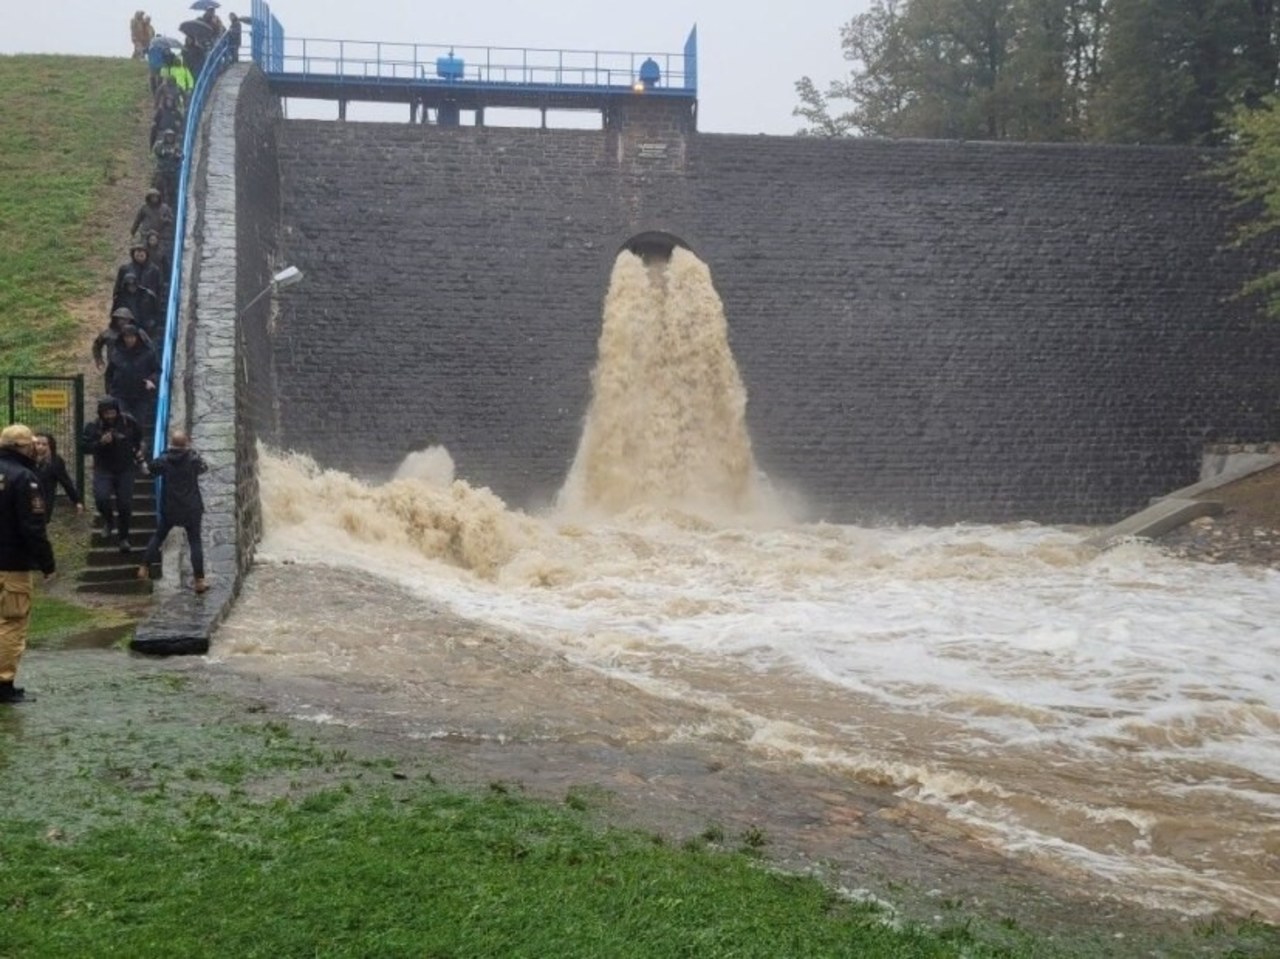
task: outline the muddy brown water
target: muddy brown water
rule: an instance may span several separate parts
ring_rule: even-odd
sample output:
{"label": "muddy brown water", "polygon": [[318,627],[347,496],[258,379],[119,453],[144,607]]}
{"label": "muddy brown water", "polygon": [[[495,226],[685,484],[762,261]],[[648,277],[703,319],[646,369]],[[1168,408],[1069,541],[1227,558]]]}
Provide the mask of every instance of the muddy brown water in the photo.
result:
{"label": "muddy brown water", "polygon": [[[293,564],[257,567],[201,674],[213,689],[255,697],[274,711],[400,755],[440,762],[459,784],[499,783],[554,802],[582,788],[604,798],[609,821],[654,831],[676,842],[712,832],[733,849],[762,837],[767,858],[784,868],[816,874],[835,886],[884,899],[927,923],[947,923],[956,905],[997,927],[1003,922],[1041,931],[1081,955],[1214,955],[1219,946],[1197,935],[1198,920],[1176,912],[1136,908],[1091,879],[1014,860],[980,843],[941,813],[897,795],[899,791],[815,767],[768,758],[730,730],[715,731],[721,720],[696,701],[678,703],[578,666],[510,633],[457,616],[393,586],[351,571]],[[411,666],[397,656],[395,676],[365,669],[355,651],[395,646],[411,637],[416,653]],[[291,613],[282,596],[306,596]],[[356,622],[350,614],[355,596],[364,614]],[[678,735],[681,730],[703,729],[698,737]]]}

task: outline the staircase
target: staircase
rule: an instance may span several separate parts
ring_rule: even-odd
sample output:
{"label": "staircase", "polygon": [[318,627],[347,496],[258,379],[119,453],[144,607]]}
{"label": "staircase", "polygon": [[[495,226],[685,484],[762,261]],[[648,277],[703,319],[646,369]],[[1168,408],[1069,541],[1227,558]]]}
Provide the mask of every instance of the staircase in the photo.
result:
{"label": "staircase", "polygon": [[[114,531],[103,531],[101,517],[95,515],[86,567],[78,575],[77,592],[115,595],[148,594],[152,591],[152,582],[137,579],[137,568],[141,563],[146,545],[157,524],[153,481],[149,478],[140,476],[134,490],[130,538],[132,547],[128,554],[120,553]],[[151,569],[153,578],[159,575],[158,564]]]}

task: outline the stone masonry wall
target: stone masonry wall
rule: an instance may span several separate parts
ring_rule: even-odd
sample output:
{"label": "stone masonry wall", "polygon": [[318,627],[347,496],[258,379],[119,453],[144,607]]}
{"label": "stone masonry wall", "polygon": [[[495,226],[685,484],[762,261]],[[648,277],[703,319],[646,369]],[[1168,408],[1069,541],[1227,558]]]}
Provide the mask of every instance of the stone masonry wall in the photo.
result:
{"label": "stone masonry wall", "polygon": [[679,235],[708,263],[726,308],[732,345],[749,393],[748,420],[760,465],[774,480],[804,495],[815,516],[836,520],[1109,522],[1198,476],[1202,446],[1213,441],[1255,442],[1280,437],[1280,329],[1233,295],[1255,264],[1225,249],[1224,196],[1206,173],[1206,154],[1182,149],[698,135],[659,109],[593,131],[488,129],[284,120],[278,130],[283,259],[304,269],[308,280],[284,295],[271,339],[281,444],[361,475],[384,477],[406,452],[436,442],[448,446],[462,475],[524,508],[548,502],[564,478],[579,438],[611,261],[630,236],[653,229]]}

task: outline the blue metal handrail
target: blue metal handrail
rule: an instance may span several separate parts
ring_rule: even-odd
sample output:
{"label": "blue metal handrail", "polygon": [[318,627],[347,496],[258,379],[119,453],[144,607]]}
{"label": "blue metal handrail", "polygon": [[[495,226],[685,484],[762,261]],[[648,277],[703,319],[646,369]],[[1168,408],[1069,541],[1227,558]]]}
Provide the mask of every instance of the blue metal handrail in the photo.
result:
{"label": "blue metal handrail", "polygon": [[[685,72],[691,61],[687,53],[672,53],[500,47],[463,47],[418,43],[397,43],[316,38],[289,38],[277,60],[277,69],[268,72],[302,75],[313,78],[349,78],[365,82],[415,80],[438,84],[531,85],[577,88],[585,86],[631,88],[637,80],[642,63],[651,59],[658,64],[662,73],[658,88],[686,93],[695,92],[694,77]],[[452,57],[464,63],[464,73],[457,79],[439,77],[437,70],[439,60]]]}
{"label": "blue metal handrail", "polygon": [[[697,40],[696,25],[690,32],[681,53],[477,46],[308,38],[288,38],[265,0],[252,0],[253,39],[251,49],[253,61],[268,75],[302,76],[311,79],[332,78],[337,81],[450,84],[509,88],[516,85],[576,89],[631,89],[637,81],[642,62],[651,59],[659,65],[662,77],[653,92],[697,96]],[[438,61],[447,58],[461,60],[465,65],[462,77],[442,77],[437,74]]]}
{"label": "blue metal handrail", "polygon": [[[152,442],[153,456],[158,457],[167,446],[168,426],[172,394],[172,386],[182,291],[182,270],[188,209],[187,189],[192,170],[194,147],[204,104],[218,77],[231,61],[229,37],[224,34],[211,50],[196,81],[187,108],[175,213],[171,271],[161,363],[162,369],[158,391],[155,424]],[[161,482],[157,477],[156,486],[157,509],[162,501]]]}

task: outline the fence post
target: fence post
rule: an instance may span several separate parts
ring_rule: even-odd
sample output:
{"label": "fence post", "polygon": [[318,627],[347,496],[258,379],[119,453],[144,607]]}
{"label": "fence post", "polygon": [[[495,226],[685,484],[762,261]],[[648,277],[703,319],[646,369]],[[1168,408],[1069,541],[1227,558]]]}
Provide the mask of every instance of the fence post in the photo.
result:
{"label": "fence post", "polygon": [[83,433],[84,427],[84,374],[76,374],[74,384],[74,439],[76,454],[76,477],[77,487],[81,492],[82,500],[88,500],[85,490],[85,455],[80,446],[80,437]]}

